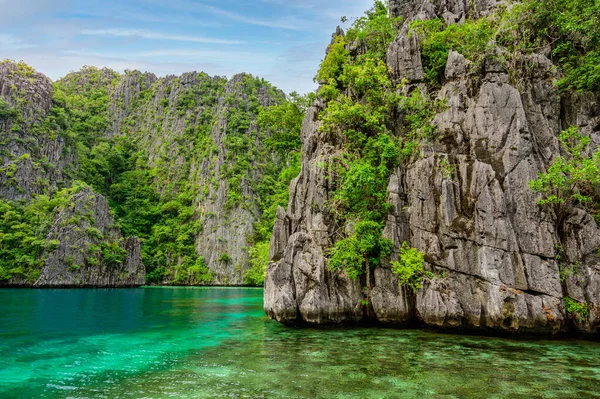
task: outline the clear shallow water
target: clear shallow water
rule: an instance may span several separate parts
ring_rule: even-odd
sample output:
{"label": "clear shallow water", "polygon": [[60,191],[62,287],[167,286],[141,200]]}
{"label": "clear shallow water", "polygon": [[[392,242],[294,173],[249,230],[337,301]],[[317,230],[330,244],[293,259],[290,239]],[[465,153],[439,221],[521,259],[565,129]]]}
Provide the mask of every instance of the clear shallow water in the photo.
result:
{"label": "clear shallow water", "polygon": [[262,289],[181,288],[147,288],[130,290],[0,290],[0,398],[379,398],[600,398],[600,343],[578,341],[518,341],[495,338],[438,334],[424,331],[365,328],[325,330],[287,328],[265,318],[262,309]]}

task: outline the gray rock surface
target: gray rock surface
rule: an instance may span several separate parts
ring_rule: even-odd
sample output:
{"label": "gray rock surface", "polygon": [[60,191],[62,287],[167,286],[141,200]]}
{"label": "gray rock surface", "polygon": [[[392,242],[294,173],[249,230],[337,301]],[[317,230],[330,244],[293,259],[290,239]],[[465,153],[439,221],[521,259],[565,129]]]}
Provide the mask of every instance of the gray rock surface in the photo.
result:
{"label": "gray rock surface", "polygon": [[287,214],[279,211],[271,243],[271,260],[276,261],[270,265],[265,284],[265,310],[269,316],[283,322],[293,322],[299,319],[315,323],[337,323],[347,321],[359,321],[362,317],[362,309],[358,301],[363,298],[360,282],[353,282],[340,272],[333,272],[328,269],[324,250],[329,246],[329,237],[333,234],[331,222],[328,218],[325,208],[330,195],[328,172],[320,163],[326,161],[341,147],[323,141],[318,130],[320,123],[317,118],[321,105],[318,101],[308,111],[302,128],[303,156],[301,174],[290,185],[290,202]]}
{"label": "gray rock surface", "polygon": [[477,18],[486,14],[495,7],[502,3],[502,0],[390,0],[389,5],[390,12],[392,16],[402,16],[405,21],[409,21],[415,19],[430,19],[436,17],[442,18],[448,23],[458,23],[463,22],[466,17]]}
{"label": "gray rock surface", "polygon": [[[473,71],[469,61],[456,52],[450,51],[443,88],[433,95],[446,101],[447,108],[433,119],[440,138],[392,174],[388,188],[391,210],[384,233],[394,244],[396,253],[405,240],[425,254],[425,268],[434,274],[415,295],[400,287],[387,262],[374,272],[375,284],[370,296],[376,318],[381,323],[402,324],[418,321],[431,327],[514,332],[549,333],[577,330],[587,333],[597,333],[600,326],[600,230],[591,216],[581,209],[573,209],[559,236],[555,214],[537,204],[538,195],[528,187],[528,182],[545,170],[560,151],[557,136],[564,127],[576,125],[598,145],[600,114],[598,95],[561,97],[552,82],[557,73],[551,61],[541,54],[528,55],[523,61],[533,66],[526,75],[512,77],[498,60],[503,50],[497,49],[489,54],[479,71]],[[331,323],[352,322],[371,318],[368,309],[357,308],[365,281],[352,282],[344,274],[329,271],[324,253],[333,240],[333,222],[328,220],[326,204],[337,184],[318,165],[325,165],[343,147],[343,140],[320,135],[317,115],[322,106],[318,101],[309,111],[303,127],[303,165],[301,175],[292,183],[289,210],[279,213],[272,240],[271,260],[267,274],[264,305],[268,316],[283,322]],[[497,5],[496,1],[416,1],[391,1],[392,13],[412,19],[439,16],[450,22],[460,22],[468,14],[481,15]],[[418,83],[423,75],[417,38],[402,30],[388,51],[388,64],[393,80]],[[566,312],[563,298],[567,296],[589,305],[589,316],[581,319]],[[569,259],[580,260],[575,270],[562,279],[557,253],[557,245],[562,245]]]}
{"label": "gray rock surface", "polygon": [[[120,230],[116,227],[105,198],[86,187],[77,192],[63,208],[59,211],[47,236],[47,240],[56,244],[43,254],[44,264],[38,279],[34,282],[16,278],[8,282],[7,286],[31,286],[41,288],[56,287],[136,287],[145,284],[145,268],[142,262],[139,240],[133,236],[123,240]],[[113,256],[113,261],[108,257]]]}
{"label": "gray rock surface", "polygon": [[[70,183],[67,171],[76,169],[75,151],[66,138],[64,125],[47,125],[53,106],[53,84],[47,77],[35,71],[25,64],[5,61],[0,63],[0,98],[5,109],[0,120],[0,198],[12,201],[29,201],[34,195],[51,192]],[[45,287],[86,286],[112,287],[123,286],[138,286],[145,283],[145,269],[141,260],[140,242],[135,237],[124,241],[109,212],[108,204],[105,199],[87,187],[71,198],[69,203],[58,215],[46,239],[57,243],[56,250],[42,255],[45,264],[36,282],[17,276],[5,284],[9,285]],[[113,264],[103,261],[102,248],[111,243],[124,251],[123,262]],[[107,81],[112,81],[114,72],[103,70]]]}
{"label": "gray rock surface", "polygon": [[[70,286],[117,287],[140,286],[145,284],[145,268],[142,262],[139,239],[132,237],[124,240],[119,229],[114,224],[114,219],[111,214],[106,199],[89,188],[84,188],[74,196],[68,205],[59,212],[48,235],[47,240],[57,240],[59,243],[56,249],[44,255],[45,263],[39,279],[34,283],[34,287],[66,287]],[[113,263],[106,259],[106,251],[116,252],[114,249],[107,249],[107,245],[113,245],[122,250],[121,256],[125,261]]]}
{"label": "gray rock surface", "polygon": [[37,194],[61,184],[64,179],[64,168],[74,161],[66,150],[68,146],[63,137],[47,131],[40,126],[52,108],[53,87],[50,80],[42,74],[34,71],[24,64],[2,61],[0,65],[0,97],[6,102],[14,114],[0,119],[0,197],[15,201],[22,200],[28,201],[33,194]]}
{"label": "gray rock surface", "polygon": [[[230,117],[231,111],[237,109],[250,109],[251,103],[244,82],[248,75],[238,74],[228,80],[221,77],[211,77],[203,73],[193,72],[157,79],[155,75],[134,71],[128,71],[111,93],[111,104],[112,130],[108,135],[125,133],[139,137],[140,145],[148,155],[149,167],[159,167],[161,171],[159,178],[165,181],[176,181],[187,182],[199,192],[193,202],[203,229],[196,239],[196,250],[205,260],[207,266],[214,274],[213,285],[244,285],[244,273],[248,270],[248,249],[254,234],[254,225],[261,217],[255,188],[263,176],[265,160],[254,155],[264,143],[260,140],[258,128],[253,121],[244,133],[252,142],[250,165],[239,185],[243,200],[231,207],[227,206],[230,190],[227,175],[229,169],[234,168],[239,156],[228,148]],[[210,139],[209,148],[198,148],[189,142],[189,131],[209,126]],[[260,106],[265,107],[276,104],[284,95],[279,91],[276,96],[264,86],[257,89],[256,95]],[[194,105],[185,109],[178,108],[181,98],[193,92]],[[141,106],[140,92],[149,92],[147,102]],[[194,153],[191,160],[185,158],[191,149]],[[159,190],[165,190],[165,184],[158,184]],[[227,255],[228,260],[224,262],[223,255]]]}
{"label": "gray rock surface", "polygon": [[398,83],[403,79],[406,79],[410,82],[416,82],[421,81],[424,77],[424,73],[421,61],[421,56],[419,39],[418,35],[413,35],[405,34],[403,35],[398,35],[389,48],[387,54],[387,62],[390,67],[391,76],[394,81]]}

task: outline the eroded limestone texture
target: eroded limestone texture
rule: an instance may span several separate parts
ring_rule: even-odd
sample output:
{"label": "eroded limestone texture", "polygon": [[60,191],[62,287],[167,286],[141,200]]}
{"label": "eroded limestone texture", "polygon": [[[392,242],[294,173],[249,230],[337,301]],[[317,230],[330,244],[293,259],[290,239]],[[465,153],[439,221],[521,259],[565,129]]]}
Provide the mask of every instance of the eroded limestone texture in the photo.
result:
{"label": "eroded limestone texture", "polygon": [[[450,51],[444,85],[434,96],[445,100],[448,108],[434,118],[441,138],[410,164],[397,168],[389,182],[389,201],[392,206],[384,234],[393,241],[397,251],[405,240],[425,254],[426,268],[436,274],[414,296],[399,287],[388,263],[375,271],[371,300],[376,317],[380,322],[398,324],[419,321],[434,327],[553,333],[574,328],[587,333],[597,333],[600,322],[600,232],[593,218],[582,209],[574,209],[564,225],[558,230],[555,215],[537,204],[537,194],[528,188],[528,182],[536,178],[560,151],[557,137],[563,128],[574,125],[598,143],[599,100],[597,95],[561,98],[552,82],[556,72],[550,60],[541,54],[522,56],[531,69],[516,85],[500,61],[502,50],[495,49],[476,72],[462,54]],[[328,271],[325,251],[331,243],[333,221],[329,220],[325,204],[331,197],[335,184],[318,165],[342,150],[343,144],[334,138],[325,139],[319,132],[318,114],[323,105],[318,102],[308,111],[302,133],[304,158],[301,175],[291,184],[290,204],[287,213],[280,209],[272,240],[271,261],[266,282],[265,309],[269,316],[282,322],[334,323],[359,321],[369,316],[359,305],[365,281],[351,282],[344,273]],[[394,81],[407,79],[410,84],[424,87],[418,37],[408,35],[406,27],[412,18],[442,17],[448,22],[460,22],[469,13],[484,15],[497,1],[417,1],[392,1],[392,13],[406,17],[405,26],[388,50],[388,64]],[[589,303],[590,315],[586,320],[569,321],[563,303],[566,296]],[[571,259],[581,259],[576,272],[561,283],[556,247],[560,244]]]}

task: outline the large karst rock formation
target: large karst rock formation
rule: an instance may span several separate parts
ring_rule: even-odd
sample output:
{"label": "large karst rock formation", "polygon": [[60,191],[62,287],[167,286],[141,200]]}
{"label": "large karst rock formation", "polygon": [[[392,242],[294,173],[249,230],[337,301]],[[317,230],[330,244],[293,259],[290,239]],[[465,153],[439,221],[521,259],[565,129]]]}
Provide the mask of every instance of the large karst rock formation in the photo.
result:
{"label": "large karst rock formation", "polygon": [[[571,330],[597,334],[600,323],[600,232],[594,218],[582,209],[573,209],[563,225],[557,228],[555,215],[537,204],[538,196],[527,184],[547,167],[560,150],[557,138],[562,129],[574,124],[597,145],[600,141],[600,103],[598,95],[560,95],[551,81],[557,72],[550,60],[542,53],[524,57],[523,61],[532,66],[528,75],[521,76],[517,85],[498,59],[502,49],[489,53],[481,67],[474,74],[464,56],[450,52],[443,88],[433,95],[446,101],[447,109],[434,118],[440,139],[409,164],[396,169],[388,183],[389,201],[392,207],[384,233],[394,244],[394,260],[404,240],[425,253],[425,268],[435,273],[435,278],[426,280],[416,296],[399,286],[388,261],[374,271],[374,286],[371,291],[371,301],[377,321],[397,325],[419,322],[432,327],[547,333]],[[340,151],[343,140],[329,141],[320,134],[318,115],[324,104],[318,101],[309,109],[302,129],[303,151],[302,173],[292,182],[288,211],[280,208],[273,236],[265,293],[265,310],[270,317],[286,323],[332,324],[363,321],[368,313],[360,303],[363,298],[364,280],[351,281],[344,272],[329,271],[326,251],[331,245],[333,224],[327,213],[327,202],[335,185],[320,165]],[[449,23],[460,23],[468,15],[483,15],[497,4],[495,0],[397,0],[390,3],[392,13],[406,17],[404,26],[388,50],[387,63],[395,82],[405,79],[424,88],[418,35],[408,35],[408,23],[415,18],[426,19],[441,17]],[[580,259],[576,272],[561,279],[557,257],[558,233],[568,259]],[[569,320],[563,301],[566,296],[589,304],[589,317]],[[454,173],[447,173],[443,168],[448,162],[455,166]]]}
{"label": "large karst rock formation", "polygon": [[[195,252],[202,257],[212,276],[211,285],[244,285],[244,273],[249,269],[248,249],[254,242],[254,225],[262,218],[258,188],[267,172],[277,175],[284,166],[279,157],[267,152],[264,141],[267,134],[257,126],[256,119],[260,108],[278,104],[286,98],[283,93],[263,80],[246,74],[235,75],[231,79],[194,72],[160,78],[153,74],[130,70],[121,75],[111,69],[85,68],[60,79],[58,87],[71,94],[107,93],[107,100],[91,113],[91,119],[98,114],[107,119],[107,126],[95,133],[97,141],[125,137],[142,154],[145,165],[156,171],[152,184],[161,198],[176,198],[180,191],[190,195],[195,219],[202,230],[193,238]],[[47,77],[24,64],[5,61],[0,63],[0,155],[0,198],[9,201],[27,203],[35,196],[71,186],[80,175],[81,161],[77,156],[77,141],[64,132],[69,128],[55,125],[58,100],[53,84]],[[122,244],[131,254],[125,263],[114,269],[99,270],[96,266],[85,272],[73,271],[56,276],[64,265],[45,271],[35,285],[138,285],[144,283],[138,239],[127,239]],[[76,232],[86,228],[111,229],[111,234],[122,234],[112,227],[114,220],[108,213],[108,203],[102,195],[90,192],[96,199],[96,205],[88,205],[105,224],[79,227]],[[87,250],[72,245],[60,250],[60,260],[84,257],[74,265],[83,265],[88,257]],[[176,269],[183,261],[174,255],[166,266],[170,274],[160,284],[197,284],[182,279],[175,281]],[[6,284],[33,285],[32,279],[14,279]],[[66,233],[59,229],[49,233],[62,236]],[[135,274],[124,276],[123,267]]]}
{"label": "large karst rock formation", "polygon": [[[145,284],[145,270],[141,257],[139,241],[134,236],[124,240],[120,231],[115,225],[106,199],[89,188],[83,188],[68,199],[68,204],[58,212],[46,239],[55,244],[40,255],[44,260],[44,265],[37,276],[14,275],[9,281],[0,281],[0,285],[47,287],[124,287],[139,286]],[[12,201],[28,201],[35,195],[64,186],[68,179],[67,170],[76,168],[77,161],[64,137],[50,133],[43,126],[53,107],[53,85],[47,77],[21,64],[3,61],[0,65],[0,98],[7,107],[4,114],[0,114],[0,198]],[[119,252],[119,263],[109,263],[102,258],[102,248],[112,244],[111,250]]]}

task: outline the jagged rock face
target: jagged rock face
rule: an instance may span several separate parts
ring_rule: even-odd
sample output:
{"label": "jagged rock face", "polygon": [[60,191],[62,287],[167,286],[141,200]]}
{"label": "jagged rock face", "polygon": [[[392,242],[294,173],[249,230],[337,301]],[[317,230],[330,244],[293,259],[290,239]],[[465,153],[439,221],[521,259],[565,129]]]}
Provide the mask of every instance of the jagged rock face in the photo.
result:
{"label": "jagged rock face", "polygon": [[[53,85],[49,79],[24,64],[5,61],[0,63],[0,156],[3,164],[0,170],[0,198],[18,202],[27,202],[37,194],[51,193],[59,188],[70,185],[67,169],[76,170],[75,150],[66,138],[64,125],[60,114],[53,114]],[[124,243],[120,231],[116,228],[105,199],[87,187],[71,198],[69,203],[58,215],[46,239],[57,244],[53,251],[42,255],[45,264],[36,282],[24,277],[16,277],[4,284],[10,285],[43,287],[86,286],[114,287],[119,286],[138,286],[145,283],[145,269],[141,261],[140,244],[136,238],[129,238]],[[110,243],[122,248],[123,260],[117,263],[103,261],[102,249]],[[111,81],[110,72],[105,69],[106,80]],[[82,86],[89,82],[82,81],[73,83]]]}
{"label": "jagged rock face", "polygon": [[6,114],[0,111],[0,197],[12,200],[29,200],[33,194],[38,194],[49,188],[54,188],[64,180],[63,169],[73,160],[66,150],[65,139],[61,136],[54,136],[41,126],[51,109],[53,88],[51,81],[45,76],[32,70],[24,65],[5,61],[0,63],[0,96],[7,105]]}
{"label": "jagged rock face", "polygon": [[401,16],[406,21],[410,21],[414,19],[421,19],[425,20],[437,17],[443,18],[448,23],[459,23],[464,21],[466,17],[477,18],[486,14],[492,9],[501,3],[503,0],[390,0],[389,5],[390,14],[395,17]]}
{"label": "jagged rock face", "polygon": [[[81,161],[69,128],[71,121],[61,95],[88,97],[100,93],[102,98],[95,104],[95,114],[101,122],[88,130],[89,143],[106,141],[115,136],[127,137],[131,145],[147,156],[147,167],[157,170],[154,187],[165,201],[176,200],[180,193],[195,197],[193,201],[202,231],[196,238],[196,249],[214,275],[213,284],[242,285],[248,265],[248,250],[254,238],[254,224],[262,218],[257,191],[267,168],[272,172],[283,165],[278,156],[267,153],[263,144],[267,133],[259,130],[255,122],[259,108],[277,104],[284,99],[284,94],[262,80],[243,74],[234,76],[231,80],[195,72],[158,79],[154,74],[129,71],[121,75],[109,69],[84,68],[78,72],[71,73],[56,83],[57,91],[55,96],[50,80],[23,64],[0,62],[0,128],[3,133],[1,142],[0,197],[12,201],[29,201],[34,194],[52,193],[58,188],[68,187],[76,177],[81,178]],[[169,268],[181,264],[183,259],[174,256],[168,258]],[[171,284],[174,273],[170,273],[164,283]]]}
{"label": "jagged rock face", "polygon": [[[257,155],[264,144],[254,121],[240,131],[232,133],[236,110],[252,113],[252,106],[245,82],[249,75],[239,74],[229,80],[195,72],[158,79],[153,75],[133,71],[122,77],[111,95],[110,115],[113,120],[111,135],[126,134],[136,138],[148,156],[149,166],[161,168],[160,178],[164,177],[166,181],[186,182],[198,192],[194,202],[203,229],[196,240],[196,252],[204,258],[207,266],[214,274],[213,285],[244,285],[244,272],[248,269],[248,252],[254,232],[254,225],[261,217],[257,201],[257,194],[253,188],[263,177],[266,160]],[[266,86],[257,87],[255,95],[260,106],[266,107],[277,104],[284,98],[283,93],[270,91]],[[245,173],[237,187],[231,187],[227,177],[242,157],[250,158]],[[189,136],[189,132],[207,128],[209,137],[205,148],[195,147]],[[247,154],[239,154],[228,144],[236,139],[235,135],[243,135],[251,143]],[[240,191],[241,200],[232,205],[227,203],[232,189]],[[143,106],[139,94],[145,91],[150,98]],[[186,97],[194,99],[190,106],[183,105]],[[167,185],[158,184],[160,191]]]}
{"label": "jagged rock face", "polygon": [[[247,104],[247,96],[242,92],[243,75],[236,75],[225,86],[224,96],[219,99],[216,111],[216,124],[212,132],[212,139],[218,149],[218,157],[212,162],[203,161],[197,167],[195,184],[201,187],[209,187],[208,194],[199,200],[198,207],[202,212],[203,231],[197,241],[197,252],[204,257],[208,267],[215,272],[214,285],[244,285],[244,276],[248,263],[248,248],[254,232],[254,225],[260,217],[256,194],[253,190],[249,180],[259,181],[264,172],[259,165],[261,160],[253,158],[253,167],[247,177],[240,182],[243,201],[228,210],[226,204],[230,188],[224,178],[224,170],[236,162],[235,155],[227,148],[228,114],[230,107],[223,99],[228,98],[235,98],[243,104]],[[260,105],[266,107],[274,105],[276,100],[263,91],[258,96]],[[250,137],[256,137],[257,127],[253,124],[247,133]],[[210,185],[211,177],[220,181],[218,187]],[[264,144],[255,138],[253,145],[257,148]],[[231,259],[224,262],[221,258],[224,253]]]}
{"label": "jagged rock face", "polygon": [[[528,187],[528,182],[545,170],[560,150],[557,138],[563,128],[575,124],[596,143],[600,134],[598,96],[560,97],[552,83],[556,71],[549,59],[537,54],[527,57],[531,72],[514,83],[493,52],[478,72],[473,74],[467,60],[460,54],[451,52],[448,59],[445,84],[437,94],[449,106],[434,119],[441,138],[409,164],[398,168],[391,177],[388,188],[391,211],[383,234],[393,241],[396,254],[404,240],[425,254],[425,268],[435,274],[414,296],[400,286],[387,261],[375,272],[371,300],[378,321],[397,325],[418,320],[432,327],[549,333],[575,329],[588,333],[597,333],[600,326],[600,232],[592,216],[580,209],[574,209],[559,234],[555,216],[537,204],[538,195]],[[279,213],[272,240],[271,262],[267,274],[265,293],[265,310],[270,317],[283,322],[333,323],[358,321],[367,316],[357,307],[365,281],[352,282],[342,273],[328,271],[325,254],[332,225],[324,205],[335,185],[317,165],[339,151],[341,144],[324,140],[319,133],[317,115],[322,106],[317,102],[308,113],[303,130],[304,154],[302,174],[292,183],[289,209]],[[408,37],[405,28],[388,50],[388,65],[394,80],[405,79],[419,86],[423,75],[417,38]],[[447,11],[465,16],[464,2],[446,2],[398,1],[391,4],[393,13],[422,18],[427,9],[439,16]],[[590,304],[590,313],[586,320],[569,320],[563,302],[565,296]],[[562,246],[570,259],[581,259],[575,273],[561,280],[556,245]],[[496,3],[483,1],[475,4],[481,13]]]}
{"label": "jagged rock face", "polygon": [[[139,239],[133,237],[123,240],[120,230],[116,227],[105,198],[87,188],[75,194],[70,203],[57,215],[54,223],[48,234],[48,240],[57,240],[59,244],[54,250],[44,255],[45,261],[40,277],[33,285],[37,287],[68,287],[72,286],[119,287],[142,286],[145,282],[145,269],[142,263]],[[106,252],[115,252],[119,249],[107,247],[111,244],[121,249],[120,257],[125,260],[114,264],[107,259]]]}
{"label": "jagged rock face", "polygon": [[359,321],[362,317],[362,309],[359,302],[362,297],[361,282],[349,280],[343,272],[330,271],[324,252],[329,246],[329,238],[333,233],[333,223],[328,218],[325,208],[334,188],[325,168],[319,167],[320,163],[326,161],[342,148],[334,143],[325,142],[320,138],[318,114],[323,105],[317,101],[308,111],[302,129],[303,153],[301,174],[290,185],[290,202],[287,214],[281,208],[278,213],[271,244],[270,258],[271,262],[265,282],[265,310],[270,317],[282,321],[296,321],[299,317],[310,323],[337,323],[347,321]]}

